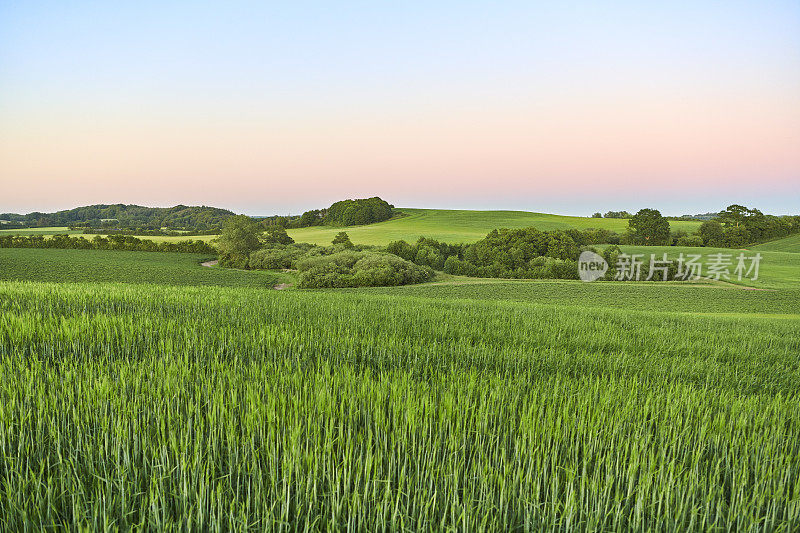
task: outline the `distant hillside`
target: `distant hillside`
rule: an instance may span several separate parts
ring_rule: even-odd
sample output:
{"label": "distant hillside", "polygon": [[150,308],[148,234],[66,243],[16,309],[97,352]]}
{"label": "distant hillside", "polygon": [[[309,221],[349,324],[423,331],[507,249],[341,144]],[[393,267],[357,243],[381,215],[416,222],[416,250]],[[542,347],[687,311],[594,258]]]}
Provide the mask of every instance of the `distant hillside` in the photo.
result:
{"label": "distant hillside", "polygon": [[796,234],[780,239],[771,241],[761,244],[752,247],[752,250],[765,251],[800,253],[800,234]]}
{"label": "distant hillside", "polygon": [[[627,219],[578,217],[520,211],[483,211],[397,208],[397,210],[407,215],[378,223],[345,228],[353,243],[361,244],[385,245],[392,241],[402,239],[412,243],[422,236],[450,243],[464,243],[477,242],[493,229],[535,227],[542,230],[597,228],[623,232],[629,227]],[[329,244],[333,238],[342,228],[318,226],[288,230],[289,235],[296,241],[318,244]],[[670,221],[672,230],[694,231],[700,226],[701,220]]]}
{"label": "distant hillside", "polygon": [[9,213],[0,214],[0,220],[7,221],[2,228],[9,229],[16,227],[41,227],[62,226],[99,228],[104,227],[129,228],[156,230],[162,228],[204,230],[219,228],[225,218],[235,214],[231,211],[213,207],[180,205],[167,208],[158,208],[119,204],[98,204],[50,213],[33,212],[25,215]]}

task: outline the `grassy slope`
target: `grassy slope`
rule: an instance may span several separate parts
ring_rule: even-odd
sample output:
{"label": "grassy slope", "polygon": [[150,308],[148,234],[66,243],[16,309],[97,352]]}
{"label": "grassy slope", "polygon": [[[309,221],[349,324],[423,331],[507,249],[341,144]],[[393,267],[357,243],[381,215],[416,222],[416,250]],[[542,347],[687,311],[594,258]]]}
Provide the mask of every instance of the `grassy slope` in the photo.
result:
{"label": "grassy slope", "polygon": [[781,239],[757,245],[752,247],[753,250],[764,251],[789,252],[790,253],[800,253],[800,234],[797,234]]}
{"label": "grassy slope", "polygon": [[96,250],[22,249],[0,249],[0,280],[52,281],[57,282],[100,282],[153,283],[165,285],[181,285],[269,288],[285,279],[278,273],[234,270],[200,266],[201,261],[214,258],[204,255],[173,253],[116,251]]}
{"label": "grassy slope", "polygon": [[[384,245],[392,241],[402,239],[410,242],[415,241],[421,236],[431,237],[445,242],[474,242],[482,238],[493,229],[504,228],[518,228],[534,226],[542,230],[601,228],[622,232],[627,228],[628,220],[618,219],[601,219],[585,217],[576,217],[519,211],[483,211],[415,209],[401,208],[408,216],[380,223],[346,228],[317,227],[289,230],[289,235],[298,242],[307,242],[315,244],[328,244],[338,232],[345,230],[355,244]],[[699,221],[672,221],[672,229],[692,230],[699,226]]]}

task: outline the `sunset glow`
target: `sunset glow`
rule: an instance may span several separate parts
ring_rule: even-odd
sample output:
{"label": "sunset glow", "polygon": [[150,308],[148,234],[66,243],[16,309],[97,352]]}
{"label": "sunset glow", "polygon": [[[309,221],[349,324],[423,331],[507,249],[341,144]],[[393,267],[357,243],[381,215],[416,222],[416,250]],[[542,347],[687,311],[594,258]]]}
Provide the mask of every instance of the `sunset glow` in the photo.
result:
{"label": "sunset glow", "polygon": [[327,4],[276,8],[233,2],[225,18],[192,2],[167,9],[156,3],[123,13],[102,3],[77,8],[60,4],[0,6],[0,212],[46,211],[96,203],[135,203],[147,205],[212,204],[251,214],[294,213],[342,198],[379,195],[399,206],[516,209],[583,215],[595,210],[652,206],[673,214],[714,209],[742,198],[770,213],[794,212],[800,203],[800,6],[793,2],[679,3],[655,7],[649,3],[618,3],[602,13],[589,2],[568,8],[536,3],[470,5],[362,6],[336,12]]}

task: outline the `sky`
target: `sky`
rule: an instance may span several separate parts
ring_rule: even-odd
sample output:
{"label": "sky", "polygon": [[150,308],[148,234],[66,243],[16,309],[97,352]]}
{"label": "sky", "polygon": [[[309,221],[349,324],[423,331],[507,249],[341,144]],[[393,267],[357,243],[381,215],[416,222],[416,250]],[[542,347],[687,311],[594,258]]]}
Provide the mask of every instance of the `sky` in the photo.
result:
{"label": "sky", "polygon": [[512,209],[580,215],[601,211],[652,207],[672,215],[715,211],[736,202],[776,214],[800,213],[800,1],[625,1],[257,2],[153,2],[11,1],[0,2],[0,212],[48,211],[98,203],[133,203],[150,206],[211,205],[253,215],[294,214],[345,198],[380,196],[396,206],[474,209]]}

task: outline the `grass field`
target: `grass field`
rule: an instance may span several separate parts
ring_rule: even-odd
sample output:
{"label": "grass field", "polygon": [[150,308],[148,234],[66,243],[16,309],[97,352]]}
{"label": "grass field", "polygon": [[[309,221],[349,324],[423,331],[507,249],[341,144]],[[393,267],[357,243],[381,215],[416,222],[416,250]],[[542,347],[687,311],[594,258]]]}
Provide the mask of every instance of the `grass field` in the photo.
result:
{"label": "grass field", "polygon": [[797,234],[781,239],[757,245],[752,247],[753,250],[766,251],[772,251],[794,253],[800,253],[800,234]]}
{"label": "grass field", "polygon": [[0,283],[0,451],[0,524],[7,531],[42,525],[160,529],[178,524],[189,529],[221,528],[394,530],[443,529],[472,530],[793,530],[800,520],[800,322],[760,317],[702,317],[618,309],[591,309],[568,302],[559,308],[528,302],[432,299],[351,291],[319,292],[129,285]]}
{"label": "grass field", "polygon": [[80,235],[83,232],[79,230],[71,230],[67,227],[42,227],[40,228],[10,229],[0,229],[0,236],[5,235],[40,235],[44,236],[58,234]]}
{"label": "grass field", "polygon": [[214,257],[193,254],[125,251],[50,249],[0,248],[0,280],[17,280],[67,282],[93,282],[153,283],[157,284],[267,288],[286,280],[285,276],[277,273],[258,271],[246,271],[204,267],[199,264]]}
{"label": "grass field", "polygon": [[[392,241],[403,239],[411,243],[424,236],[451,243],[469,243],[478,241],[493,229],[506,228],[519,228],[533,226],[543,230],[601,228],[622,232],[627,228],[628,221],[623,219],[602,219],[583,217],[575,217],[519,211],[481,211],[416,209],[402,208],[401,211],[410,215],[380,223],[346,228],[314,227],[289,230],[289,235],[298,242],[306,242],[323,245],[328,245],[338,232],[345,230],[355,244],[385,245]],[[700,225],[701,221],[671,221],[671,228],[693,231]]]}

